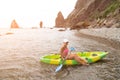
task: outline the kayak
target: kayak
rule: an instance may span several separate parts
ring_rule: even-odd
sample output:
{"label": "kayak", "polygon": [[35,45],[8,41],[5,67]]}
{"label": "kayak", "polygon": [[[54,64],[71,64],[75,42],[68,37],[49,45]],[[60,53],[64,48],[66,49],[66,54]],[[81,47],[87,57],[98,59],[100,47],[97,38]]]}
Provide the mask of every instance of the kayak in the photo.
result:
{"label": "kayak", "polygon": [[[83,59],[84,59],[89,63],[93,63],[104,58],[108,53],[109,52],[95,51],[93,52],[77,52],[75,53],[79,56]],[[40,58],[40,61],[44,63],[51,64],[53,64],[58,65],[62,63],[62,60],[60,54],[49,54],[47,55],[46,55]],[[64,65],[75,65],[80,64],[75,60],[66,60],[64,63]]]}

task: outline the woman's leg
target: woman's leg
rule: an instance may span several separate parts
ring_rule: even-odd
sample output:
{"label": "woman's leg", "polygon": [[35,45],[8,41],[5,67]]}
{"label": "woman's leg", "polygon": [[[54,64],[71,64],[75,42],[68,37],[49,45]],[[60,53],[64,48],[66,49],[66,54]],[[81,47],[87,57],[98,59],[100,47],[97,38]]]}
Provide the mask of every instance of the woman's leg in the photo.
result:
{"label": "woman's leg", "polygon": [[77,54],[70,54],[68,57],[68,59],[74,59],[78,62],[83,65],[86,65],[87,63],[84,59],[80,58]]}

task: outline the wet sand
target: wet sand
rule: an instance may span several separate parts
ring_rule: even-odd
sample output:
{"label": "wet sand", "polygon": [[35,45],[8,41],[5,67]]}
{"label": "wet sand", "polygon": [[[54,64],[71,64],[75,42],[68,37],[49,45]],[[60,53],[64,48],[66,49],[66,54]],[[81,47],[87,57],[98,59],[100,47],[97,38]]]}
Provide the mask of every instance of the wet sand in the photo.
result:
{"label": "wet sand", "polygon": [[[17,29],[7,30],[1,29],[0,32],[0,80],[119,80],[120,78],[120,52],[120,29],[92,29],[86,30],[88,29],[77,31],[68,31],[70,30],[64,31],[59,31],[56,29]],[[58,65],[51,65],[43,63],[39,61],[42,56],[52,53],[58,53],[61,45],[64,38],[68,38],[70,41],[69,47],[75,47],[76,51],[108,51],[109,53],[104,59],[92,64],[89,65],[91,66],[80,66],[82,65],[74,66],[64,66],[62,70],[60,72],[56,73],[54,72],[57,66]],[[13,34],[11,34],[7,35],[8,32]]]}

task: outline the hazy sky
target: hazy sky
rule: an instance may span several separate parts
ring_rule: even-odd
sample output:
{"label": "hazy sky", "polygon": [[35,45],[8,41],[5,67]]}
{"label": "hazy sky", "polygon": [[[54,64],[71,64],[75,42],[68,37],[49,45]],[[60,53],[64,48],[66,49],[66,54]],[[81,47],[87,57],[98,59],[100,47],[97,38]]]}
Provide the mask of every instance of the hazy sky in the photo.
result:
{"label": "hazy sky", "polygon": [[58,12],[60,11],[62,12],[64,17],[66,18],[70,12],[74,9],[75,4],[77,0],[0,0],[0,27],[7,27],[9,28],[11,24],[11,22],[14,18],[15,19],[19,26],[22,27],[37,27],[35,26],[39,27],[39,22],[42,21],[43,21],[43,25],[49,27],[50,27],[54,26],[55,22],[55,18],[56,18]]}

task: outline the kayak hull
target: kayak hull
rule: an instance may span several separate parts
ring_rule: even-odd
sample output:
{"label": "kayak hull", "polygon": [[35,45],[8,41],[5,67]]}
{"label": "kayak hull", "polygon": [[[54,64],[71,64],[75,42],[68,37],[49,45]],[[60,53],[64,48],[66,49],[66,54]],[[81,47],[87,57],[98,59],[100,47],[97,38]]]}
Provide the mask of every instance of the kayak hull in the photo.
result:
{"label": "kayak hull", "polygon": [[[96,52],[76,52],[76,54],[82,58],[83,59],[84,59],[89,63],[93,63],[104,58],[108,53],[109,52],[104,52],[100,51],[102,52],[98,51],[94,51]],[[44,63],[50,64],[54,64],[57,65],[62,63],[62,60],[60,54],[50,54],[45,56],[44,56],[40,58],[40,61]],[[75,60],[66,60],[64,63],[64,65],[75,65],[80,64]]]}

